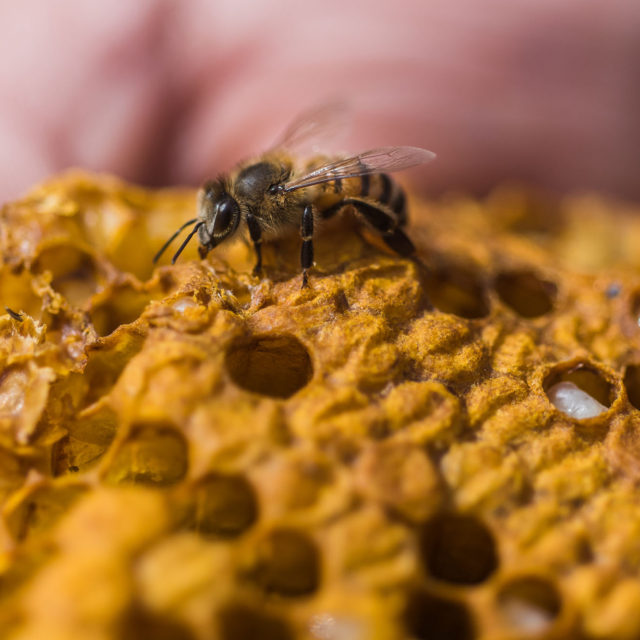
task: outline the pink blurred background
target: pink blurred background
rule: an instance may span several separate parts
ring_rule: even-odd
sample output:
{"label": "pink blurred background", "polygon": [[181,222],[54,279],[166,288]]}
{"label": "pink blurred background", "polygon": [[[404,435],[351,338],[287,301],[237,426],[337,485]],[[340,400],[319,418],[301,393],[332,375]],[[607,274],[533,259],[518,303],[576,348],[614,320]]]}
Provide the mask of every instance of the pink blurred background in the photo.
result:
{"label": "pink blurred background", "polygon": [[541,0],[526,3],[503,0],[328,1],[308,3],[292,0],[138,0],[124,3],[107,0],[24,0],[0,5],[2,30],[0,68],[0,200],[12,198],[51,173],[74,165],[112,173],[150,185],[195,184],[270,144],[296,114],[329,98],[342,97],[353,106],[355,125],[348,147],[353,151],[388,144],[411,144],[435,150],[439,160],[421,169],[420,182],[432,194],[448,189],[483,192],[502,180],[519,180],[561,191],[592,189],[634,199],[640,198],[640,4],[635,0]]}

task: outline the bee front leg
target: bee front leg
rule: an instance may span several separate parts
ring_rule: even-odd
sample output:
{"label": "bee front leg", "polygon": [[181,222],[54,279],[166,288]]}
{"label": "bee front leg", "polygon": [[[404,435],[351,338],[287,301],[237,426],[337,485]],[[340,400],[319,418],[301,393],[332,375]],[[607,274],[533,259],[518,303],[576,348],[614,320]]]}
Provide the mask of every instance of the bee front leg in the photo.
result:
{"label": "bee front leg", "polygon": [[261,232],[261,228],[254,214],[248,213],[246,217],[246,221],[249,229],[250,237],[253,243],[256,255],[256,263],[253,272],[253,276],[258,276],[262,271],[262,260],[261,247],[262,243]]}
{"label": "bee front leg", "polygon": [[314,221],[312,205],[308,204],[304,209],[301,221],[301,234],[302,238],[301,255],[301,266],[303,274],[302,284],[302,288],[308,287],[308,278],[307,271],[313,264],[314,259],[313,242],[313,233]]}

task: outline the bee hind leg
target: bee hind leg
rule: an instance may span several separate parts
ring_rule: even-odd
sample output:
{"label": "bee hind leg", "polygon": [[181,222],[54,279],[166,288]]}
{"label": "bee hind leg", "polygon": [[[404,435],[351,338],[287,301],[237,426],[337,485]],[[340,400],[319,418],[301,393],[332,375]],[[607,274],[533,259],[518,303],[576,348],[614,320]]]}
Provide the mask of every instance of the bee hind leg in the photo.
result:
{"label": "bee hind leg", "polygon": [[256,263],[253,270],[253,275],[256,276],[260,275],[262,271],[262,256],[261,249],[262,243],[261,232],[261,228],[257,220],[253,214],[247,213],[246,220],[251,240],[253,243],[256,256]]}
{"label": "bee hind leg", "polygon": [[303,212],[301,220],[301,235],[302,239],[301,254],[300,258],[303,277],[302,278],[302,288],[308,287],[308,278],[307,271],[312,266],[314,261],[313,238],[313,232],[314,222],[313,209],[311,205],[306,205]]}
{"label": "bee hind leg", "polygon": [[386,245],[399,255],[405,257],[410,257],[414,255],[415,251],[415,247],[403,230],[399,226],[402,221],[397,219],[395,215],[383,205],[377,205],[371,202],[354,198],[348,198],[341,202],[342,206],[347,205],[352,205],[369,226],[379,233]]}

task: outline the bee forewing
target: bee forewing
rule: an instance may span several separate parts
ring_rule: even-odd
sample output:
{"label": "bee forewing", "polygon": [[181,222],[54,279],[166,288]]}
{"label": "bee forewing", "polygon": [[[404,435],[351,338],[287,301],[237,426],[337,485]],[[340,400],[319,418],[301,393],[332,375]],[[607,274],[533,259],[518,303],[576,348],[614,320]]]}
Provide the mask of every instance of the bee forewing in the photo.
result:
{"label": "bee forewing", "polygon": [[399,171],[431,161],[437,156],[432,152],[421,148],[408,146],[397,146],[393,147],[382,147],[363,152],[357,155],[337,160],[326,164],[306,174],[292,179],[284,185],[285,192],[339,179],[350,178],[370,174]]}
{"label": "bee forewing", "polygon": [[294,120],[277,142],[271,149],[284,149],[306,155],[312,153],[318,153],[322,148],[326,149],[329,144],[334,143],[344,136],[349,128],[350,120],[349,114],[350,110],[344,102],[335,101],[320,106],[303,113]]}

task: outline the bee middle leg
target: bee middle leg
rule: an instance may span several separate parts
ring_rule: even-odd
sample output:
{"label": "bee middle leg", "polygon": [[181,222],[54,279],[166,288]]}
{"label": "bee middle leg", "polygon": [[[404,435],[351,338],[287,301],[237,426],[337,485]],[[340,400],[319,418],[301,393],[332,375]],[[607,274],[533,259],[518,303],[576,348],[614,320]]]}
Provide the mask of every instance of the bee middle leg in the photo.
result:
{"label": "bee middle leg", "polygon": [[414,256],[415,248],[412,242],[400,227],[402,220],[395,216],[386,206],[377,204],[357,198],[347,198],[340,203],[341,206],[352,205],[355,209],[364,219],[368,225],[380,234],[382,239],[388,247],[401,256],[406,257]]}
{"label": "bee middle leg", "polygon": [[301,233],[302,241],[300,261],[303,275],[302,284],[302,288],[308,287],[308,278],[307,271],[313,264],[314,259],[313,240],[313,231],[314,225],[313,208],[309,203],[304,209],[301,220]]}
{"label": "bee middle leg", "polygon": [[252,213],[247,213],[246,220],[249,231],[250,237],[253,243],[256,255],[256,263],[253,270],[253,275],[256,276],[262,272],[262,256],[261,249],[262,243],[261,232],[261,228],[256,218]]}

